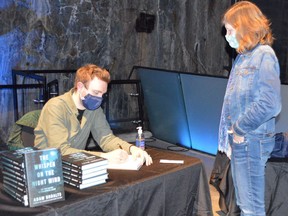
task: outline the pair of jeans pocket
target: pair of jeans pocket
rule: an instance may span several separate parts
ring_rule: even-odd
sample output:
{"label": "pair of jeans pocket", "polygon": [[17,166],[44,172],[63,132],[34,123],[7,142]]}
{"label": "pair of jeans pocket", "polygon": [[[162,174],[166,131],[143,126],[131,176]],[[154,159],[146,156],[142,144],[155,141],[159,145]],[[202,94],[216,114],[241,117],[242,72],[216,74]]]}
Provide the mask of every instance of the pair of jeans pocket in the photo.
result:
{"label": "pair of jeans pocket", "polygon": [[270,156],[270,155],[273,150],[275,143],[275,138],[273,137],[268,137],[270,138],[266,138],[262,140],[260,140],[261,153],[261,157],[265,159],[266,161]]}
{"label": "pair of jeans pocket", "polygon": [[245,143],[245,138],[243,142],[235,142],[234,138],[233,133],[232,133],[228,135],[229,143],[230,145],[235,144],[236,145],[240,145]]}

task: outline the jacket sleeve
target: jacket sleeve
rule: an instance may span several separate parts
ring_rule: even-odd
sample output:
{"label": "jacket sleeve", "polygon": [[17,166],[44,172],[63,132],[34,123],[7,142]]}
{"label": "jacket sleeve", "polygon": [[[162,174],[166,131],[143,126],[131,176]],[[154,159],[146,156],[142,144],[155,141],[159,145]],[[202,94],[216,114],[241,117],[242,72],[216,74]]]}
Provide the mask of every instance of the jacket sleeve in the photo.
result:
{"label": "jacket sleeve", "polygon": [[[47,103],[42,110],[37,126],[34,131],[35,137],[34,145],[40,149],[49,148],[56,148],[60,149],[62,155],[79,152],[88,152],[84,150],[86,144],[82,144],[84,148],[78,147],[80,148],[75,148],[71,147],[71,142],[68,140],[72,133],[76,133],[73,128],[71,130],[71,115],[75,115],[73,113],[67,112],[66,107],[62,105],[58,100],[52,100]],[[93,153],[99,156],[100,152],[96,153]]]}
{"label": "jacket sleeve", "polygon": [[19,125],[15,123],[12,128],[9,135],[7,142],[7,147],[8,145],[9,150],[13,150],[17,149],[24,148],[23,142],[21,138],[22,126]]}
{"label": "jacket sleeve", "polygon": [[129,154],[130,154],[130,148],[132,145],[121,139],[112,134],[110,134],[101,138],[100,145],[101,147],[104,152],[108,152],[114,150],[118,148],[122,148],[124,150]]}
{"label": "jacket sleeve", "polygon": [[125,141],[115,136],[112,131],[107,121],[105,114],[104,114],[102,109],[98,109],[95,113],[95,115],[92,121],[93,124],[91,128],[91,132],[94,138],[104,152],[109,152],[120,148],[120,147],[127,152],[130,153],[130,149],[131,145]]}

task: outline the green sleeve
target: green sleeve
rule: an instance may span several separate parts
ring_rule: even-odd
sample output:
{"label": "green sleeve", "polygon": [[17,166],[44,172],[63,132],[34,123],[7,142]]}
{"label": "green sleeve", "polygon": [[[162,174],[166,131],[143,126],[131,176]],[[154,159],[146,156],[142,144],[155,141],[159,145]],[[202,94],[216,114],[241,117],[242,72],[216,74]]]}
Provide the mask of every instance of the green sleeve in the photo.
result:
{"label": "green sleeve", "polygon": [[16,124],[15,123],[11,129],[7,142],[7,147],[8,145],[9,150],[14,150],[22,148],[24,148],[22,139],[21,138],[22,126]]}
{"label": "green sleeve", "polygon": [[[67,112],[66,107],[58,101],[54,100],[53,103],[47,103],[45,107],[44,107],[42,111],[39,119],[38,124],[34,131],[35,137],[35,146],[41,149],[50,148],[56,148],[60,149],[62,155],[83,151],[84,147],[82,148],[75,148],[71,147],[71,143],[69,142],[69,138],[72,132],[70,128],[71,128],[70,122],[72,113]],[[76,131],[73,132],[77,133]]]}
{"label": "green sleeve", "polygon": [[108,152],[117,149],[121,148],[120,147],[128,153],[130,154],[130,148],[132,145],[121,139],[112,134],[109,134],[101,139],[100,144],[101,147],[104,152]]}

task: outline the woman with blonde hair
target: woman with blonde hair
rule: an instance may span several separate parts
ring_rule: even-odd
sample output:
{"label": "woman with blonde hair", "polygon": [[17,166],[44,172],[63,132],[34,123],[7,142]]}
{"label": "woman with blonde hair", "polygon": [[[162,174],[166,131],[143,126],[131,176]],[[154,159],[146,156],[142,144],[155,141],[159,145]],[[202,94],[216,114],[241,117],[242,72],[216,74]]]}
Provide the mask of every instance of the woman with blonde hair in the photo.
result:
{"label": "woman with blonde hair", "polygon": [[226,29],[226,33],[225,37],[230,46],[236,50],[238,54],[233,64],[227,86],[223,104],[219,130],[219,151],[225,152],[231,160],[231,168],[233,181],[235,189],[237,204],[241,210],[241,216],[265,216],[265,203],[264,199],[265,187],[265,166],[275,143],[275,118],[279,113],[281,109],[280,82],[279,76],[280,72],[278,60],[271,46],[274,40],[270,26],[270,22],[256,5],[248,1],[240,1],[231,6],[225,13],[223,19],[223,24]]}

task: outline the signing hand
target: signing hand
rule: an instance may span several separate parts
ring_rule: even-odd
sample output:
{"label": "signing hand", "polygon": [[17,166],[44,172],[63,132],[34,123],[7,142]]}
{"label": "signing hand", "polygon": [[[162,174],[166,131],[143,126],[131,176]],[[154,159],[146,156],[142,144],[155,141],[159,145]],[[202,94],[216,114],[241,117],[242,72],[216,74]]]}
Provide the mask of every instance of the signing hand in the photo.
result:
{"label": "signing hand", "polygon": [[116,163],[121,163],[125,162],[128,157],[128,156],[127,152],[121,149],[117,149],[110,152],[106,153],[101,153],[101,155],[100,156],[104,158],[108,159],[109,162]]}
{"label": "signing hand", "polygon": [[139,158],[137,157],[142,158],[140,159],[144,162],[142,163],[147,162],[145,163],[147,167],[148,166],[152,164],[153,162],[151,156],[145,151],[144,151],[141,149],[135,146],[131,146],[130,149],[130,151],[132,155],[135,158]]}

